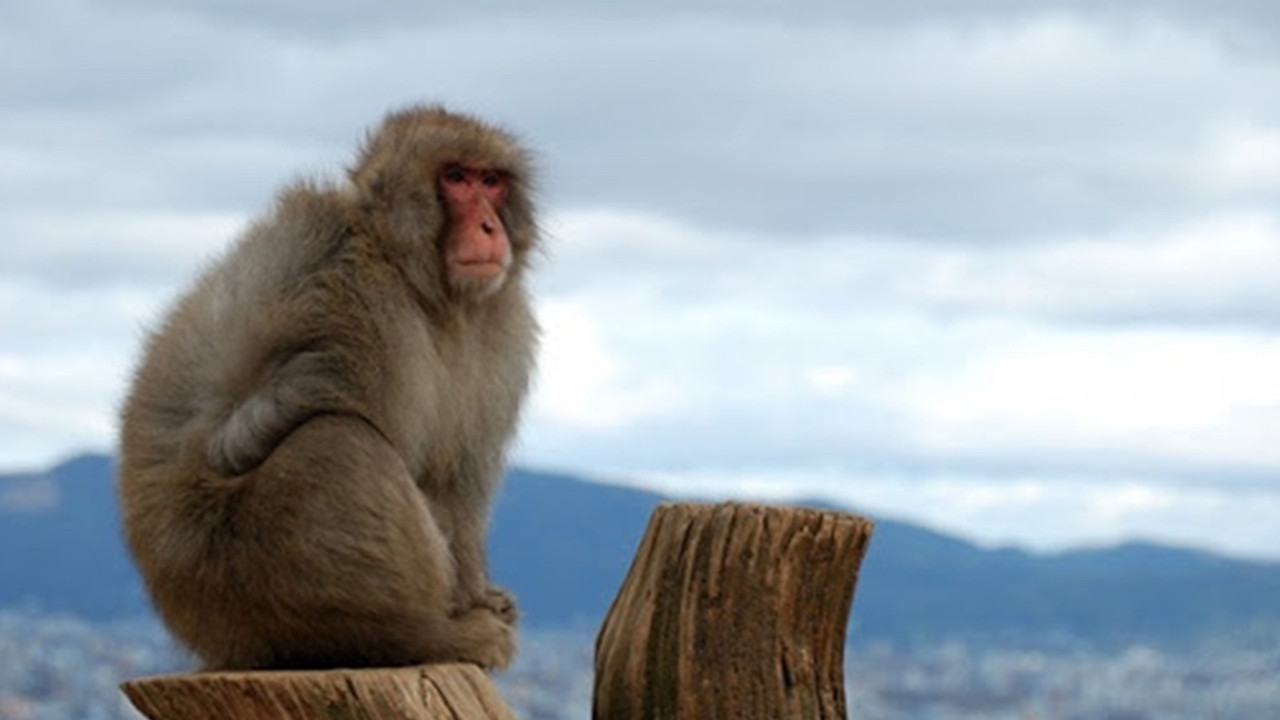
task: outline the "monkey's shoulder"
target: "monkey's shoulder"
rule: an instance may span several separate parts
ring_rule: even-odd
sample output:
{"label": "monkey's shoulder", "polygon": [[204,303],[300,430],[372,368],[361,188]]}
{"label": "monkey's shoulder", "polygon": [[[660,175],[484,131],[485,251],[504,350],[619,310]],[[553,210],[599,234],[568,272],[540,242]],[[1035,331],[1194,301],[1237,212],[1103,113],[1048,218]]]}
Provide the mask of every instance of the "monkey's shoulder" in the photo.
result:
{"label": "monkey's shoulder", "polygon": [[299,183],[282,190],[271,210],[251,223],[219,262],[214,265],[203,279],[203,284],[218,286],[225,300],[235,298],[256,306],[283,292],[288,292],[302,282],[334,265],[353,235],[356,222],[353,200],[340,190],[310,183]]}
{"label": "monkey's shoulder", "polygon": [[[246,251],[260,261],[274,260],[282,264],[282,272],[298,275],[320,267],[342,249],[353,234],[357,221],[356,203],[352,196],[341,189],[308,182],[300,182],[288,187],[279,194],[271,212],[252,226],[241,243]],[[271,246],[265,249],[249,247],[266,243]]]}
{"label": "monkey's shoulder", "polygon": [[340,227],[350,227],[355,221],[357,210],[357,201],[349,189],[311,181],[299,181],[283,189],[277,196],[273,212],[277,223],[286,224],[300,235],[317,232],[324,233]]}
{"label": "monkey's shoulder", "polygon": [[329,296],[335,295],[333,277],[353,233],[349,200],[339,191],[308,184],[299,184],[282,191],[273,209],[253,222],[214,264],[210,265],[173,308],[160,334],[180,336],[183,344],[195,347],[208,356],[238,355],[238,347],[270,347],[282,336],[312,332],[325,322],[323,315],[333,310]]}

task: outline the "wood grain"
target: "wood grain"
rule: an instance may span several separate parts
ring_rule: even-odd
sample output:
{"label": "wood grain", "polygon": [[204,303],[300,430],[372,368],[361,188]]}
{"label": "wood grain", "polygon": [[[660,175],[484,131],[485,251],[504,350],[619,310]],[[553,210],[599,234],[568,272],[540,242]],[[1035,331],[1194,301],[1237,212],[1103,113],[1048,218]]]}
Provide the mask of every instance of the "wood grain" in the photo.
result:
{"label": "wood grain", "polygon": [[655,510],[630,570],[597,638],[593,714],[596,720],[742,718],[846,718],[843,659],[847,623],[861,563],[874,525],[860,516],[801,508],[726,503],[722,504],[662,504]]}
{"label": "wood grain", "polygon": [[443,664],[439,665],[351,670],[202,673],[151,677],[124,683],[121,688],[137,709],[152,720],[458,720],[515,720],[485,672],[471,664]]}

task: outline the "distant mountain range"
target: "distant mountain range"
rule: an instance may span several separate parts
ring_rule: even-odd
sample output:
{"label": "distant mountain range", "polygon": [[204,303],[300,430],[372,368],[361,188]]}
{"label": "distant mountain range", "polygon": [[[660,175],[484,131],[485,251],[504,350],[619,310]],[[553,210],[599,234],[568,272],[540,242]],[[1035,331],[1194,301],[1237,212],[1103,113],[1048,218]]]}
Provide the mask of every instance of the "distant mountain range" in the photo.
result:
{"label": "distant mountain range", "polygon": [[[1280,564],[1239,561],[1205,553],[1144,544],[1043,556],[1010,549],[989,550],[909,524],[880,520],[858,582],[851,627],[855,640],[923,643],[954,639],[994,643],[1119,645],[1128,643],[1177,644],[1280,630]],[[495,510],[491,539],[493,576],[519,596],[526,624],[543,627],[573,626],[594,631],[621,583],[650,514],[662,498],[654,494],[595,483],[563,475],[513,469]],[[120,539],[110,457],[84,455],[46,473],[0,476],[0,607],[23,605],[52,612],[68,612],[98,621],[148,614],[148,604]]]}

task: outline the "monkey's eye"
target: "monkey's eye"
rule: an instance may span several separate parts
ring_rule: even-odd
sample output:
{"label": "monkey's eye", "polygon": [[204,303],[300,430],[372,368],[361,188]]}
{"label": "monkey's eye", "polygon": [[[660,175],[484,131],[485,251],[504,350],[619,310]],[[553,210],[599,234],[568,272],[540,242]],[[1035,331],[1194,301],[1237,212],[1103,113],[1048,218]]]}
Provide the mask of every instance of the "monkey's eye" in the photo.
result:
{"label": "monkey's eye", "polygon": [[456,184],[465,182],[467,178],[466,170],[456,165],[449,165],[443,170],[442,177],[445,182]]}
{"label": "monkey's eye", "polygon": [[498,171],[490,170],[482,172],[481,181],[486,187],[496,187],[501,183],[502,177]]}

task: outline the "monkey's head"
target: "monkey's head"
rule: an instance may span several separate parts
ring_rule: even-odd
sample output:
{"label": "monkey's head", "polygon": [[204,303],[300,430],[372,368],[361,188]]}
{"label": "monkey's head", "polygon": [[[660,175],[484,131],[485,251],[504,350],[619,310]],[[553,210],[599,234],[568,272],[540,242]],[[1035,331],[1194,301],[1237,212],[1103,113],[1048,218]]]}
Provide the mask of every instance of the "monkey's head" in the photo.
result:
{"label": "monkey's head", "polygon": [[349,173],[359,200],[359,208],[394,260],[428,303],[446,305],[478,303],[511,286],[525,267],[537,233],[530,193],[531,165],[528,153],[507,133],[468,116],[451,113],[439,107],[414,107],[391,114],[368,139],[355,168]]}

